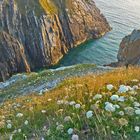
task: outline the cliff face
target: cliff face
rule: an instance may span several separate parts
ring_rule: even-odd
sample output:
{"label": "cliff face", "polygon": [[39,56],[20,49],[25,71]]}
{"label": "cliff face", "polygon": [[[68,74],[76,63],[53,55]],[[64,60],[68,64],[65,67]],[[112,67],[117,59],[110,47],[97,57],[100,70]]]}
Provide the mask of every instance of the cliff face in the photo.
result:
{"label": "cliff face", "polygon": [[49,66],[58,62],[68,50],[89,39],[93,38],[97,38],[103,35],[111,29],[104,17],[96,6],[93,0],[23,0],[0,0],[0,73],[0,79],[4,79],[8,77],[13,73],[27,71],[27,72],[44,67]]}
{"label": "cliff face", "polygon": [[123,38],[121,44],[120,42],[120,46],[117,57],[118,58],[118,62],[115,62],[104,66],[111,66],[116,67],[121,66],[136,65],[140,65],[140,30],[134,30],[131,34]]}
{"label": "cliff face", "polygon": [[131,35],[126,36],[122,41],[120,45],[120,48],[118,54],[118,60],[121,65],[128,64],[136,65],[140,64],[140,30],[134,30],[131,34]]}

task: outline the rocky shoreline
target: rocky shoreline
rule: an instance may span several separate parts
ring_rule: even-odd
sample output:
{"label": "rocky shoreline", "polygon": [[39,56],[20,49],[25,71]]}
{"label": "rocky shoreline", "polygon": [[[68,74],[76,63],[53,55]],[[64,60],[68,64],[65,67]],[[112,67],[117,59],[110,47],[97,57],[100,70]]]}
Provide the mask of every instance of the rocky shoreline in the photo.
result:
{"label": "rocky shoreline", "polygon": [[83,42],[92,38],[99,38],[111,29],[107,21],[100,11],[96,6],[93,0],[89,1],[83,0],[68,0],[67,2],[63,0],[59,2],[57,0],[47,1],[49,3],[43,3],[43,1],[39,1],[27,0],[23,1],[15,0],[1,0],[0,3],[0,81],[5,80],[15,73],[24,72],[28,72],[48,66],[52,65],[56,63],[72,48]]}

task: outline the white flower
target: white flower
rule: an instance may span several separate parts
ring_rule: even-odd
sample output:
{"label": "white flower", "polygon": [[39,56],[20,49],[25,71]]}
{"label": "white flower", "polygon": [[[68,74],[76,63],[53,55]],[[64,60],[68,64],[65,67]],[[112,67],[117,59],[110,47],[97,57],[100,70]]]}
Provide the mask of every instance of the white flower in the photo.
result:
{"label": "white flower", "polygon": [[126,93],[128,90],[129,92],[129,90],[128,86],[122,85],[120,85],[118,92],[121,93]]}
{"label": "white flower", "polygon": [[136,102],[135,102],[132,104],[136,107],[140,107],[140,103]]}
{"label": "white flower", "polygon": [[80,104],[76,104],[75,107],[77,109],[78,109],[82,106]]}
{"label": "white flower", "polygon": [[41,96],[42,94],[43,96],[43,90],[39,90],[41,91],[37,94]]}
{"label": "white flower", "polygon": [[45,140],[44,136],[43,138],[42,136],[41,140]]}
{"label": "white flower", "polygon": [[124,116],[124,112],[122,110],[121,112],[120,110],[119,115]]}
{"label": "white flower", "polygon": [[118,101],[119,97],[118,95],[113,95],[109,98],[113,101]]}
{"label": "white flower", "polygon": [[71,117],[70,116],[66,116],[64,119],[65,122],[67,122],[71,121]]}
{"label": "white flower", "polygon": [[29,125],[27,124],[29,123],[27,119],[24,123],[25,125]]}
{"label": "white flower", "polygon": [[125,107],[124,109],[126,114],[130,116],[134,115],[134,111],[135,111],[133,107]]}
{"label": "white flower", "polygon": [[137,79],[133,79],[132,82],[139,82],[139,80]]}
{"label": "white flower", "polygon": [[58,125],[56,129],[62,131],[64,128],[65,127],[61,124],[59,125]]}
{"label": "white flower", "polygon": [[87,118],[91,118],[93,115],[93,111],[88,111],[87,113],[86,111],[86,116]]}
{"label": "white flower", "polygon": [[16,117],[20,117],[18,118],[23,117],[23,114],[21,113],[17,113]]}
{"label": "white flower", "polygon": [[13,135],[14,134],[10,135],[9,140],[13,140]]}
{"label": "white flower", "polygon": [[79,136],[77,135],[72,135],[72,136],[71,140],[79,140]]}
{"label": "white flower", "polygon": [[118,109],[120,108],[120,106],[116,104],[116,105],[113,106]]}
{"label": "white flower", "polygon": [[129,92],[129,90],[132,91],[133,91],[133,88],[129,86],[127,86],[128,90]]}
{"label": "white flower", "polygon": [[140,127],[139,126],[135,126],[135,130],[136,132],[140,132]]}
{"label": "white flower", "polygon": [[120,96],[118,100],[118,101],[123,102],[125,101],[125,97],[124,96]]}
{"label": "white flower", "polygon": [[76,104],[75,101],[71,101],[70,103],[69,101],[69,105],[71,105],[71,106]]}
{"label": "white flower", "polygon": [[114,87],[112,84],[108,84],[107,87],[107,88],[110,92]]}
{"label": "white flower", "polygon": [[18,129],[18,132],[21,133],[21,129]]}
{"label": "white flower", "polygon": [[140,88],[136,85],[132,87],[134,91],[135,90],[138,90]]}
{"label": "white flower", "polygon": [[97,99],[101,99],[102,97],[102,95],[101,94],[97,94],[92,98],[96,100]]}
{"label": "white flower", "polygon": [[46,113],[46,110],[44,110],[40,111],[44,114]]}
{"label": "white flower", "polygon": [[69,128],[67,132],[70,136],[73,132],[73,129],[71,128]]}
{"label": "white flower", "polygon": [[136,109],[138,110],[135,110],[135,113],[138,115],[140,115],[140,109]]}
{"label": "white flower", "polygon": [[11,129],[12,128],[12,124],[8,123],[7,126],[8,129]]}
{"label": "white flower", "polygon": [[58,100],[57,103],[59,105],[63,104],[65,102],[62,100]]}
{"label": "white flower", "polygon": [[115,110],[115,106],[111,103],[105,103],[105,110],[107,111],[114,112]]}

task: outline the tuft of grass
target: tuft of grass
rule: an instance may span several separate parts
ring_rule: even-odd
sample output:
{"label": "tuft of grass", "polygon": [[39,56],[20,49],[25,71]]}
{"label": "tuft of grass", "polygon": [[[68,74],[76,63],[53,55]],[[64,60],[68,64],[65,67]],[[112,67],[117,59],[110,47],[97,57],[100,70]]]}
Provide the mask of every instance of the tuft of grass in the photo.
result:
{"label": "tuft of grass", "polygon": [[[0,107],[0,131],[1,137],[5,138],[5,139],[12,135],[14,140],[31,139],[38,139],[43,138],[47,140],[66,140],[71,139],[72,135],[68,135],[67,131],[69,128],[73,128],[73,134],[77,134],[80,140],[91,140],[89,139],[109,140],[128,139],[139,140],[140,138],[139,132],[135,132],[135,126],[140,127],[140,115],[136,115],[134,111],[133,114],[126,113],[125,110],[126,107],[132,107],[135,111],[134,102],[140,103],[140,87],[132,92],[133,91],[129,91],[125,93],[118,93],[119,86],[123,84],[131,87],[135,86],[139,86],[140,82],[140,67],[132,67],[127,70],[125,68],[121,68],[110,72],[98,75],[87,75],[82,77],[78,77],[67,79],[63,82],[56,88],[48,92],[43,95],[31,95],[18,98],[4,102]],[[105,110],[105,103],[107,101],[120,106],[115,112],[109,112]],[[110,97],[115,94],[126,97],[126,101],[122,102],[115,101],[111,101]],[[86,117],[86,112],[91,111],[93,112],[93,116],[89,118]],[[114,88],[110,91],[105,87],[109,84],[113,84]],[[76,104],[80,104],[80,108],[75,108],[75,105],[69,105],[73,100]],[[93,97],[98,94],[104,96],[100,99],[93,99]],[[9,122],[13,126],[9,129],[6,127]],[[119,115],[120,110],[121,111],[125,112],[124,116]],[[17,117],[18,112],[24,115],[21,117]],[[24,122],[28,120],[29,124],[25,126]],[[71,117],[67,122],[66,117]],[[20,128],[22,132],[18,132]]]}

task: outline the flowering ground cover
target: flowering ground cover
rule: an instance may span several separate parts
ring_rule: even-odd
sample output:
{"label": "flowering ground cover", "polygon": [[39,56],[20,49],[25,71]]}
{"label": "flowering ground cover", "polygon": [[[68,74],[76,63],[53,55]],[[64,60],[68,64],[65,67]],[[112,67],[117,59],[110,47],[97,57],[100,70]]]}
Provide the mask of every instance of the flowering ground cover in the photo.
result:
{"label": "flowering ground cover", "polygon": [[34,140],[91,140],[121,140],[125,139],[130,140],[140,140],[140,68],[132,67],[127,70],[122,68],[106,73],[98,75],[89,75],[81,77],[78,77],[67,79],[54,89],[45,93],[36,95],[35,93],[31,95],[5,101],[0,107],[0,139],[21,140],[31,139]]}

